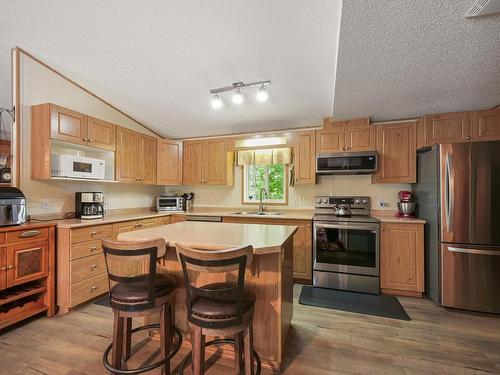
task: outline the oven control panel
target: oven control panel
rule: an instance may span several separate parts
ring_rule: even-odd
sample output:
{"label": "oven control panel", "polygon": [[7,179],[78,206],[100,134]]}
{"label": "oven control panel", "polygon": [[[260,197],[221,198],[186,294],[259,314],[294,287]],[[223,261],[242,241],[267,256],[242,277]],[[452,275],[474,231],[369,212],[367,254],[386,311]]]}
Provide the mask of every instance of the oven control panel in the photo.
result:
{"label": "oven control panel", "polygon": [[369,210],[371,205],[370,197],[362,196],[316,196],[315,201],[315,208],[334,208],[338,204],[348,204],[353,209],[364,209]]}

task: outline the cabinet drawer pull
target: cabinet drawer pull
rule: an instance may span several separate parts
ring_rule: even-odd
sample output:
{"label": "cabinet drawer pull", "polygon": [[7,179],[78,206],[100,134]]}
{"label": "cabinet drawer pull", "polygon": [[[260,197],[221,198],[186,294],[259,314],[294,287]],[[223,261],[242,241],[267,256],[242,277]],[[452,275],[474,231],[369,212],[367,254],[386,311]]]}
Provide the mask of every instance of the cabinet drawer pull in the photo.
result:
{"label": "cabinet drawer pull", "polygon": [[90,249],[91,252],[95,252],[93,251],[97,250],[97,246],[92,246]]}
{"label": "cabinet drawer pull", "polygon": [[22,233],[19,237],[22,238],[28,238],[35,237],[41,234],[41,232],[37,230],[30,230],[32,231],[27,231]]}
{"label": "cabinet drawer pull", "polygon": [[91,287],[91,292],[97,289],[97,285],[96,287],[95,285]]}
{"label": "cabinet drawer pull", "polygon": [[89,234],[92,236],[94,236],[98,234],[96,233],[98,232],[94,231]]}
{"label": "cabinet drawer pull", "polygon": [[92,270],[96,269],[97,267],[96,263],[95,265],[94,263],[91,267]]}

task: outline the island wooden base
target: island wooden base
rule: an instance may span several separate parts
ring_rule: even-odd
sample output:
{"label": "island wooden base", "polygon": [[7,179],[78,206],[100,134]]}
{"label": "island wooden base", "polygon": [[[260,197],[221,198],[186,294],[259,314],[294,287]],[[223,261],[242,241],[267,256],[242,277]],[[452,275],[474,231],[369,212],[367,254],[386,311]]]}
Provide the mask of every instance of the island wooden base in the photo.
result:
{"label": "island wooden base", "polygon": [[[261,359],[262,365],[277,371],[281,369],[282,360],[293,313],[293,236],[282,245],[282,251],[278,253],[255,255],[252,266],[246,271],[245,287],[252,289],[256,296],[256,302],[254,320],[254,347]],[[189,332],[187,322],[187,313],[185,301],[185,291],[181,266],[176,256],[175,249],[170,248],[165,257],[160,262],[159,270],[175,275],[179,287],[177,292],[175,317],[176,325],[182,332],[185,339],[189,340]],[[236,280],[234,274],[203,274],[198,277],[197,283],[203,284],[220,281]],[[232,355],[232,347],[225,347],[217,351],[223,355]],[[214,352],[217,348],[207,348],[207,354]],[[208,342],[213,338],[207,338]]]}

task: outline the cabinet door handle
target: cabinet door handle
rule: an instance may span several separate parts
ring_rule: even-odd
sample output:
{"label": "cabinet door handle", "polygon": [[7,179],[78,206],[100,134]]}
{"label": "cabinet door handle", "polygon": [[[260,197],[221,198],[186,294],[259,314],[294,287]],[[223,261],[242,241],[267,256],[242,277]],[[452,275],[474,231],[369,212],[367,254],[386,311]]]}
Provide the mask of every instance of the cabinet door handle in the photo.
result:
{"label": "cabinet door handle", "polygon": [[89,142],[94,142],[94,139],[88,139]]}
{"label": "cabinet door handle", "polygon": [[89,140],[86,136],[85,138],[84,136],[83,141],[89,141]]}
{"label": "cabinet door handle", "polygon": [[30,230],[32,231],[27,231],[22,233],[19,237],[22,238],[28,238],[35,237],[41,234],[41,232],[37,230]]}
{"label": "cabinet door handle", "polygon": [[95,252],[97,250],[97,246],[92,246],[90,249],[91,252]]}
{"label": "cabinet door handle", "polygon": [[341,147],[341,150],[345,150],[345,147]]}
{"label": "cabinet door handle", "polygon": [[7,270],[14,269],[15,267],[15,265],[9,265],[8,267],[7,265]]}
{"label": "cabinet door handle", "polygon": [[91,292],[97,289],[97,285],[96,287],[95,285],[91,287]]}
{"label": "cabinet door handle", "polygon": [[382,179],[381,176],[377,176],[377,180],[381,180]]}
{"label": "cabinet door handle", "polygon": [[89,234],[92,236],[94,236],[98,234],[96,233],[98,232],[94,231]]}
{"label": "cabinet door handle", "polygon": [[6,266],[2,266],[0,270],[1,271],[6,271],[7,269],[7,267]]}
{"label": "cabinet door handle", "polygon": [[349,150],[349,148],[351,147],[347,146],[346,145],[345,150]]}
{"label": "cabinet door handle", "polygon": [[381,231],[384,231],[384,229],[385,228],[381,227]]}
{"label": "cabinet door handle", "polygon": [[466,136],[465,139],[469,140],[472,138],[470,136]]}

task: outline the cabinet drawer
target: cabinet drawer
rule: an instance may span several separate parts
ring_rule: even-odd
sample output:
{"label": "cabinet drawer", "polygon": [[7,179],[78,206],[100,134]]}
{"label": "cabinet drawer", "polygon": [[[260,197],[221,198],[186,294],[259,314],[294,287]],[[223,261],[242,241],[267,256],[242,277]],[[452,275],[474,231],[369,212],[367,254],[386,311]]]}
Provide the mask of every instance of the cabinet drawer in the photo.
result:
{"label": "cabinet drawer", "polygon": [[32,239],[39,240],[43,240],[48,239],[49,233],[49,228],[37,228],[35,229],[30,229],[7,232],[6,238],[8,243],[13,243],[32,240]]}
{"label": "cabinet drawer", "polygon": [[143,219],[138,221],[138,229],[144,229],[154,227],[157,225],[156,220],[156,218],[149,218],[147,219]]}
{"label": "cabinet drawer", "polygon": [[71,246],[71,260],[73,260],[102,253],[103,252],[102,247],[101,240],[97,240],[93,241],[85,242],[77,244]]}
{"label": "cabinet drawer", "polygon": [[101,274],[73,284],[71,286],[71,294],[70,303],[71,307],[75,306],[99,296],[108,291],[108,287],[107,274]]}
{"label": "cabinet drawer", "polygon": [[158,225],[167,225],[171,223],[171,217],[169,216],[158,217]]}
{"label": "cabinet drawer", "polygon": [[103,253],[75,260],[71,262],[71,282],[72,284],[91,277],[102,273],[106,273],[106,267]]}
{"label": "cabinet drawer", "polygon": [[98,225],[96,226],[92,226],[80,228],[73,229],[71,233],[71,244],[77,243],[111,237],[112,233],[112,225]]}

